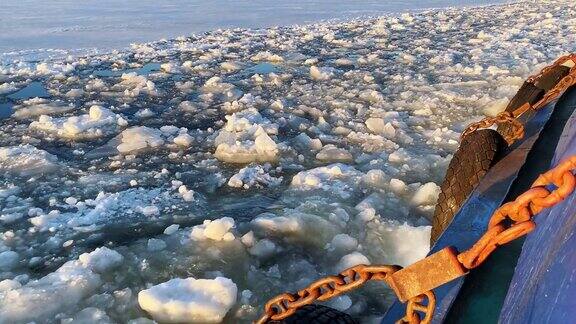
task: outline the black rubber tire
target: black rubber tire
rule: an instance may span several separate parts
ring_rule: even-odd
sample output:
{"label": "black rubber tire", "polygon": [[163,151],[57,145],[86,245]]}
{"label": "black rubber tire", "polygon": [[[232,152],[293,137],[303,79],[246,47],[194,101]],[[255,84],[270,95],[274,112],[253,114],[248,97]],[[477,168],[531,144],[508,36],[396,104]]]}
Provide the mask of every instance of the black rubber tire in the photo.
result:
{"label": "black rubber tire", "polygon": [[465,137],[450,163],[444,180],[441,186],[441,191],[436,206],[432,222],[431,245],[436,241],[450,223],[462,205],[487,172],[498,160],[506,147],[506,142],[498,132],[491,129],[483,129],[474,132]]}
{"label": "black rubber tire", "polygon": [[525,82],[513,98],[510,101],[506,109],[506,111],[512,112],[523,105],[527,102],[533,105],[541,99],[545,93],[545,90],[537,87],[531,83]]}
{"label": "black rubber tire", "polygon": [[[570,68],[560,65],[552,68],[536,80],[534,84],[527,82],[526,81],[510,101],[505,110],[509,112],[512,112],[528,102],[533,105],[543,98],[546,92],[547,92],[556,86],[560,80],[569,74]],[[507,134],[511,127],[507,124],[498,126],[497,130],[502,134]]]}
{"label": "black rubber tire", "polygon": [[553,67],[539,78],[535,83],[535,86],[540,89],[542,89],[547,92],[556,86],[562,78],[569,74],[570,68],[560,65]]}
{"label": "black rubber tire", "polygon": [[358,324],[351,316],[347,314],[326,306],[311,304],[312,305],[307,305],[299,309],[291,316],[281,321],[270,321],[271,324],[309,324]]}

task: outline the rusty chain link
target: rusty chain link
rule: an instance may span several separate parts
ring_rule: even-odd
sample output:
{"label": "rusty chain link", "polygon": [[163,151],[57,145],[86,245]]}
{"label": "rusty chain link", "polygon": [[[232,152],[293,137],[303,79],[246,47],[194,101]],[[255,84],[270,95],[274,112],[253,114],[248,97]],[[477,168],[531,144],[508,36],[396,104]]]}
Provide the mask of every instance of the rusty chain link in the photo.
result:
{"label": "rusty chain link", "polygon": [[[479,265],[499,246],[516,239],[532,231],[537,226],[531,218],[543,209],[551,207],[562,201],[572,193],[576,186],[576,178],[572,172],[576,170],[576,154],[565,160],[556,167],[541,175],[534,183],[532,187],[513,201],[504,204],[494,212],[489,222],[487,231],[470,249],[458,255],[458,260],[468,269],[473,269]],[[546,186],[555,185],[555,190],[549,191]]]}
{"label": "rusty chain link", "polygon": [[512,130],[505,136],[505,139],[509,145],[515,141],[524,137],[524,128],[522,124],[514,117],[514,113],[512,112],[503,111],[494,117],[488,117],[481,120],[477,122],[471,123],[462,134],[461,137],[462,139],[476,130],[490,127],[496,124],[510,124]]}
{"label": "rusty chain link", "polygon": [[[551,207],[562,201],[572,193],[576,186],[576,178],[573,173],[576,169],[576,154],[563,161],[556,167],[539,176],[530,189],[512,201],[502,205],[494,212],[489,221],[487,231],[472,247],[456,256],[458,262],[466,269],[473,269],[483,263],[496,248],[531,232],[536,226],[532,218],[543,209]],[[391,284],[391,276],[403,268],[393,265],[358,265],[342,271],[339,275],[324,277],[295,294],[285,293],[277,296],[266,302],[264,314],[254,323],[264,324],[270,321],[280,321],[294,314],[300,308],[318,301],[324,301],[356,289],[371,280],[382,281]],[[511,130],[505,138],[509,144],[524,136],[524,128],[517,118],[528,110],[538,110],[576,83],[576,65],[570,69],[570,73],[565,77],[538,102],[533,106],[526,104],[512,112],[503,112],[494,117],[490,117],[472,124],[462,133],[462,138],[481,128],[486,128],[496,124],[511,124]],[[428,290],[407,300],[406,315],[396,322],[398,324],[429,324],[433,317],[436,301],[433,291]],[[553,67],[571,60],[576,64],[576,53],[559,58],[553,65],[545,68],[539,73],[529,78],[527,82],[534,82]],[[551,192],[546,186],[556,186]]]}
{"label": "rusty chain link", "polygon": [[262,324],[266,323],[270,320],[281,320],[291,316],[298,308],[312,303],[317,300],[324,301],[355,289],[371,280],[382,281],[386,282],[389,275],[399,270],[400,266],[388,265],[371,266],[363,265],[357,265],[341,272],[340,274],[326,277],[314,282],[304,289],[295,294],[285,293],[277,296],[267,302],[265,306],[265,314],[255,323]]}
{"label": "rusty chain link", "polygon": [[[494,125],[502,125],[507,124],[511,126],[509,131],[502,135],[509,145],[513,144],[515,141],[524,137],[524,127],[517,118],[529,110],[538,110],[545,106],[556,98],[570,87],[576,83],[576,65],[570,68],[569,74],[562,79],[555,87],[550,90],[536,103],[532,106],[527,103],[512,112],[503,111],[494,117],[487,117],[477,122],[471,123],[464,131],[461,136],[462,139],[476,130],[490,127]],[[527,82],[533,83],[553,68],[569,61],[576,63],[576,54],[571,54],[558,58],[553,64],[542,69],[539,73],[528,78]]]}
{"label": "rusty chain link", "polygon": [[[415,297],[411,299],[407,302],[406,315],[402,318],[395,323],[397,324],[427,324],[431,322],[433,316],[436,303],[435,295],[432,291],[428,291],[423,294]],[[421,318],[419,313],[424,313],[424,318]],[[427,301],[426,305],[422,304],[426,299]]]}

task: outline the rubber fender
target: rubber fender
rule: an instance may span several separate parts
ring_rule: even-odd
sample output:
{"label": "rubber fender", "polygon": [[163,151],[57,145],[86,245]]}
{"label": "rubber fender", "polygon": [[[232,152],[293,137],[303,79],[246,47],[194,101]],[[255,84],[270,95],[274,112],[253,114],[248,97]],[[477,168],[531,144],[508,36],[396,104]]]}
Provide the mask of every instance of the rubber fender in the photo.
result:
{"label": "rubber fender", "polygon": [[537,80],[535,82],[535,86],[540,89],[544,90],[546,92],[550,90],[556,86],[562,78],[569,74],[570,68],[565,66],[559,65],[560,66],[555,66],[545,73]]}
{"label": "rubber fender", "polygon": [[465,137],[450,163],[445,177],[441,186],[441,192],[437,202],[432,221],[431,245],[435,242],[450,223],[460,208],[465,202],[470,194],[488,171],[501,157],[506,145],[504,138],[497,131],[490,129],[483,129],[474,132]]}
{"label": "rubber fender", "polygon": [[320,305],[311,304],[302,307],[289,317],[280,321],[271,321],[268,323],[279,324],[357,324],[357,322],[349,315],[332,308]]}

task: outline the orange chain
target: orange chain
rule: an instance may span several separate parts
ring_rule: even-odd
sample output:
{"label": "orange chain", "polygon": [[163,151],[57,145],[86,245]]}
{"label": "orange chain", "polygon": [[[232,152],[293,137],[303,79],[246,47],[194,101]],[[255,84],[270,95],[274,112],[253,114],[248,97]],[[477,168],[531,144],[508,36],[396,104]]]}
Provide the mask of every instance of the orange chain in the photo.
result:
{"label": "orange chain", "polygon": [[[428,291],[423,294],[413,298],[408,301],[406,309],[406,315],[402,318],[395,323],[397,324],[420,324],[418,323],[426,324],[431,323],[436,303],[435,295],[432,291]],[[425,316],[422,320],[419,313],[419,312],[424,314]],[[423,302],[427,299],[427,302],[424,306]]]}
{"label": "orange chain", "polygon": [[[507,143],[510,145],[518,139],[524,138],[524,128],[522,124],[514,117],[514,112],[510,112],[504,111],[493,117],[488,117],[476,122],[470,124],[461,135],[461,139],[462,139],[475,131],[479,129],[488,128],[493,125],[508,124],[512,127],[509,133],[504,136]],[[519,108],[520,109],[524,108],[524,106]]]}
{"label": "orange chain", "polygon": [[[576,84],[576,65],[570,69],[569,74],[562,79],[556,86],[545,94],[541,100],[540,100],[531,107],[528,103],[511,112],[504,111],[493,117],[487,117],[477,122],[471,123],[464,131],[461,136],[462,138],[481,128],[487,128],[496,125],[509,124],[512,128],[503,135],[509,145],[524,137],[524,126],[516,119],[528,110],[539,110],[557,97],[571,86]],[[554,67],[561,65],[569,61],[576,63],[576,54],[571,54],[558,58],[553,64],[542,69],[539,73],[528,78],[527,82],[533,83]]]}
{"label": "orange chain", "polygon": [[[543,209],[551,207],[562,201],[574,191],[576,184],[576,178],[572,173],[576,168],[576,154],[565,160],[555,168],[541,175],[534,183],[531,188],[514,200],[503,205],[497,209],[490,219],[486,233],[468,250],[459,254],[458,259],[466,269],[473,269],[482,263],[499,245],[503,245],[532,231],[537,226],[531,218]],[[549,185],[556,185],[556,190],[550,191],[545,187]]]}
{"label": "orange chain", "polygon": [[[342,271],[339,275],[325,277],[313,283],[296,294],[285,293],[277,296],[267,302],[265,306],[265,314],[255,323],[260,324],[266,323],[270,320],[282,320],[292,315],[298,308],[312,303],[317,300],[324,301],[340,295],[357,288],[362,285],[371,280],[382,281],[386,282],[391,274],[399,270],[399,266],[382,265],[378,266],[357,265]],[[414,305],[414,310],[421,310],[420,305]]]}

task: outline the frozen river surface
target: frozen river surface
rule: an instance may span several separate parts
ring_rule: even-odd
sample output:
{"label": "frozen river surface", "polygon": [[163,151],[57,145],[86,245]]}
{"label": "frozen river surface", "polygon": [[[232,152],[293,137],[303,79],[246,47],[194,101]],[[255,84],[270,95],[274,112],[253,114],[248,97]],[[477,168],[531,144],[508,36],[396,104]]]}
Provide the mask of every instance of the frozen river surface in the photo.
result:
{"label": "frozen river surface", "polygon": [[413,0],[391,1],[359,0],[350,1],[316,0],[273,1],[263,0],[129,0],[1,0],[0,5],[0,60],[45,58],[50,57],[61,57],[69,53],[82,54],[125,48],[131,43],[152,41],[163,38],[169,38],[222,28],[255,28],[316,22],[323,19],[347,18],[365,15],[379,15],[387,13],[438,7],[480,5],[507,2],[503,0],[435,0],[417,1]]}
{"label": "frozen river surface", "polygon": [[[285,291],[296,291],[316,279],[360,263],[409,265],[429,251],[430,221],[445,171],[458,145],[460,133],[469,122],[500,112],[526,78],[561,55],[574,50],[576,42],[576,2],[555,0],[472,8],[447,9],[262,29],[224,29],[173,39],[133,45],[125,50],[88,56],[0,64],[0,323],[142,323],[163,322],[212,323],[248,323],[255,319],[268,298]],[[383,313],[393,299],[391,291],[381,285],[371,285],[328,303],[366,323]]]}

